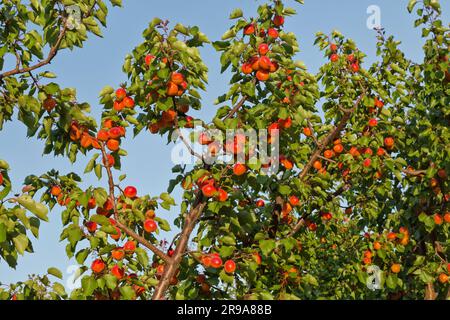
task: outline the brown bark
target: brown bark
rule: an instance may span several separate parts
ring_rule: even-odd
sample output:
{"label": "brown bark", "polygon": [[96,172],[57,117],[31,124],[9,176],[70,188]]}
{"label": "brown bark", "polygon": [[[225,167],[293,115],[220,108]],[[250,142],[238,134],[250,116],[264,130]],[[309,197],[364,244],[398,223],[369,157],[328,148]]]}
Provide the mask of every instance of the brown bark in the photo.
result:
{"label": "brown bark", "polygon": [[164,272],[154,293],[152,299],[155,300],[163,300],[166,292],[169,287],[171,279],[175,276],[179,266],[181,262],[188,245],[191,234],[198,220],[202,213],[205,206],[206,206],[206,202],[202,202],[193,207],[193,208],[186,217],[184,226],[182,231],[173,256],[171,261],[165,265]]}

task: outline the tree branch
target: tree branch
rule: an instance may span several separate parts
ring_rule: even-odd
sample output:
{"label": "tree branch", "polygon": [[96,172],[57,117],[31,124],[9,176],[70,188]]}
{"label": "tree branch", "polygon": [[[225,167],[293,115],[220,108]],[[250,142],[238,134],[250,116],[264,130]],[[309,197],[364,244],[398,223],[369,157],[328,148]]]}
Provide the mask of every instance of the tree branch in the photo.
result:
{"label": "tree branch", "polygon": [[66,21],[67,20],[63,19],[63,26],[60,31],[59,35],[55,44],[51,47],[48,55],[46,59],[40,61],[34,65],[28,67],[20,68],[19,65],[16,65],[15,69],[0,74],[0,79],[4,78],[18,74],[21,74],[29,72],[39,68],[50,63],[56,55],[67,30]]}
{"label": "tree branch", "polygon": [[247,100],[247,96],[243,96],[243,97],[230,111],[223,119],[224,120],[226,120],[232,117],[244,104]]}
{"label": "tree branch", "polygon": [[[110,198],[113,204],[114,216],[118,227],[122,230],[128,235],[147,248],[167,263],[170,263],[172,259],[154,245],[136,233],[128,227],[119,221],[117,206],[116,201],[114,194],[114,186],[115,186],[112,173],[110,166],[105,166],[107,172]],[[106,164],[107,160],[107,156],[103,142],[101,145],[101,149],[103,160]]]}
{"label": "tree branch", "polygon": [[197,196],[197,200],[196,203],[187,216],[185,220],[185,223],[178,242],[173,256],[171,261],[165,265],[164,272],[154,293],[152,299],[155,300],[162,300],[170,284],[171,279],[176,275],[177,271],[185,252],[192,232],[206,205],[206,202],[201,202],[201,196]]}

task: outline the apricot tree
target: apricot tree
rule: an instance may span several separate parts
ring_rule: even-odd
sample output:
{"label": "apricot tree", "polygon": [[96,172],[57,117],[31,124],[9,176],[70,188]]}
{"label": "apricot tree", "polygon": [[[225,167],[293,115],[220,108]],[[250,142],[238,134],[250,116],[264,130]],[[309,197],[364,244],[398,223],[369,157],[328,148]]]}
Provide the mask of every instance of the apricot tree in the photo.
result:
{"label": "apricot tree", "polygon": [[[311,74],[303,63],[293,60],[300,47],[294,34],[284,29],[284,21],[296,11],[277,0],[259,6],[256,18],[246,18],[239,8],[231,13],[232,26],[219,41],[212,42],[196,27],[188,27],[155,18],[143,33],[144,40],[126,57],[123,68],[128,80],[120,86],[103,88],[99,102],[104,106],[100,124],[89,116],[90,104],[77,102],[74,89],[64,89],[44,79],[55,77],[44,69],[61,49],[81,46],[89,32],[100,35],[98,23],[106,24],[107,7],[101,0],[33,1],[26,5],[14,0],[2,1],[0,66],[8,54],[16,57],[16,66],[0,74],[0,123],[11,120],[17,107],[18,119],[27,126],[29,135],[45,141],[44,154],[63,155],[74,163],[80,154],[92,157],[83,173],[106,177],[107,185],[80,188],[81,176],[75,172],[63,175],[56,171],[26,177],[21,195],[10,195],[9,165],[0,161],[0,256],[13,268],[19,255],[33,250],[28,234],[38,235],[39,222],[47,220],[48,209],[62,208],[61,216],[64,226],[61,234],[69,258],[74,256],[81,267],[82,287],[67,294],[61,284],[52,284],[47,275],[0,289],[0,298],[29,299],[334,299],[431,299],[448,297],[450,200],[448,173],[450,169],[449,96],[449,29],[440,18],[441,7],[437,0],[409,1],[408,10],[418,15],[415,25],[422,28],[424,59],[420,62],[409,60],[399,48],[400,41],[377,29],[377,62],[365,67],[365,55],[354,42],[335,30],[331,34],[317,33],[315,42],[327,59],[317,74]],[[164,135],[169,141],[182,143],[196,161],[193,165],[176,165],[167,192],[153,197],[132,186],[122,186],[121,162],[127,160],[122,137],[147,133]],[[201,91],[206,88],[208,70],[202,61],[198,47],[212,44],[221,55],[222,72],[231,72],[230,88],[217,99],[218,111],[211,121],[195,119],[187,114],[202,107]],[[244,132],[251,130],[267,130],[267,144],[279,148],[279,157],[250,159],[265,152],[251,144]],[[171,224],[159,213],[177,204],[170,195],[176,186],[184,189],[179,216]],[[168,245],[162,244],[159,234],[173,228],[180,231]],[[49,274],[60,278],[60,271],[50,267]],[[75,20],[72,10],[78,8],[81,20]],[[42,34],[30,28],[30,24],[42,28]],[[220,161],[222,155],[236,161]],[[278,170],[266,170],[279,162]],[[225,133],[235,131],[231,139]]]}

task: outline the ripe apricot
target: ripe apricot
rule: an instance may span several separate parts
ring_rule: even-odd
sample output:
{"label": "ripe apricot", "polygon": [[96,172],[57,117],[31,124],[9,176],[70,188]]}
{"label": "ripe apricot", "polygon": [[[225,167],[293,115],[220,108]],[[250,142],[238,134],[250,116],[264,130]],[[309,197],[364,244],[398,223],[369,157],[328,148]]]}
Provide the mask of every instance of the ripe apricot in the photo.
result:
{"label": "ripe apricot", "polygon": [[119,150],[120,144],[118,140],[114,139],[111,139],[107,141],[107,147],[110,151],[114,152],[118,150]]}
{"label": "ripe apricot", "polygon": [[265,71],[259,70],[258,70],[256,74],[256,78],[260,81],[267,81],[270,77],[270,73]]}
{"label": "ripe apricot", "polygon": [[401,271],[401,265],[399,264],[394,264],[391,266],[391,270],[392,272],[397,274],[398,273]]}
{"label": "ripe apricot", "polygon": [[238,163],[236,163],[233,168],[233,172],[236,176],[240,176],[246,173],[247,169],[247,168],[244,164]]}
{"label": "ripe apricot", "polygon": [[179,90],[178,85],[172,82],[169,82],[167,85],[167,87],[166,92],[168,96],[177,96]]}

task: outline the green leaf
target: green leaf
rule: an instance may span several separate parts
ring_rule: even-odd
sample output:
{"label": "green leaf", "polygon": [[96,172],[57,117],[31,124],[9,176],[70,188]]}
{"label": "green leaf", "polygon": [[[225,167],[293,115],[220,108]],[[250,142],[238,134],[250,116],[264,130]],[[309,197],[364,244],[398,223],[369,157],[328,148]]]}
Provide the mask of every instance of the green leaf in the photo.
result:
{"label": "green leaf", "polygon": [[229,18],[231,19],[235,19],[239,18],[243,16],[243,13],[241,9],[239,8],[236,9],[231,12],[233,13],[231,13]]}
{"label": "green leaf", "polygon": [[67,295],[65,289],[63,285],[59,283],[54,283],[53,286],[53,290],[60,296],[65,296]]}
{"label": "green leaf", "polygon": [[19,234],[19,235],[13,238],[13,240],[15,247],[17,250],[19,254],[23,255],[28,246],[29,242],[29,240],[26,235],[22,234]]}
{"label": "green leaf", "polygon": [[110,225],[111,223],[109,219],[105,216],[96,214],[91,216],[90,221],[95,222],[101,225]]}
{"label": "green leaf", "polygon": [[224,269],[222,269],[219,274],[220,279],[226,283],[228,283],[232,284],[234,281],[234,276],[226,273]]}
{"label": "green leaf", "polygon": [[270,239],[268,240],[260,240],[259,242],[259,246],[265,256],[269,255],[269,253],[273,250],[274,250],[276,245],[274,240]]}
{"label": "green leaf", "polygon": [[136,251],[137,257],[137,258],[139,262],[142,266],[147,267],[149,264],[149,258],[147,253],[144,249],[140,248],[136,248],[135,253]]}
{"label": "green leaf", "polygon": [[47,216],[48,212],[48,208],[44,205],[33,200],[31,196],[27,195],[22,195],[16,199],[19,204],[35,215],[40,219],[45,221],[49,221]]}
{"label": "green leaf", "polygon": [[6,232],[7,230],[6,226],[2,223],[0,223],[0,243],[6,241]]}
{"label": "green leaf", "polygon": [[92,294],[97,287],[97,282],[93,276],[87,276],[82,278],[81,283],[85,295],[88,296],[92,295]]}
{"label": "green leaf", "polygon": [[50,267],[52,268],[48,268],[47,273],[56,277],[60,279],[64,278],[63,277],[63,276],[62,272],[58,269],[54,267]]}
{"label": "green leaf", "polygon": [[96,201],[96,204],[100,207],[102,207],[106,202],[108,198],[108,195],[106,191],[102,188],[97,188],[93,190],[93,195]]}
{"label": "green leaf", "polygon": [[410,0],[408,4],[407,9],[409,12],[410,13],[411,13],[413,9],[417,2],[417,0]]}
{"label": "green leaf", "polygon": [[123,299],[126,300],[132,300],[135,296],[135,292],[131,286],[122,286],[124,287],[120,287],[120,289],[119,289]]}

